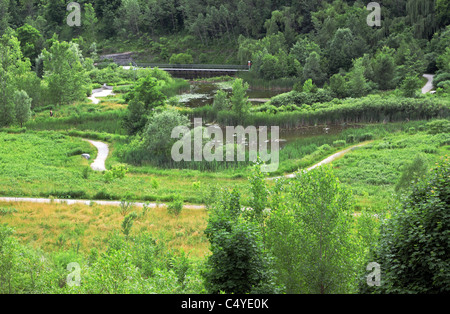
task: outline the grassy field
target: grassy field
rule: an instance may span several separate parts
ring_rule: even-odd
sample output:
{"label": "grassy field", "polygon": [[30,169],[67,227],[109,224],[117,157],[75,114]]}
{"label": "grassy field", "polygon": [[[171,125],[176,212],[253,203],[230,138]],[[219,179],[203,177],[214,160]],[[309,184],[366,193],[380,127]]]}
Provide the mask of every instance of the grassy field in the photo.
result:
{"label": "grassy field", "polygon": [[[93,160],[96,156],[96,149],[81,138],[62,134],[55,131],[28,131],[17,134],[0,132],[0,196],[103,200],[118,200],[125,198],[142,201],[171,202],[175,196],[180,195],[186,203],[204,204],[210,187],[238,188],[243,198],[242,203],[247,204],[251,194],[247,182],[248,168],[237,171],[224,171],[216,173],[191,170],[161,169],[149,165],[140,167],[131,166],[124,178],[106,182],[104,173],[90,171],[88,161],[81,157],[81,153],[90,153]],[[426,120],[406,123],[370,125],[351,128],[333,135],[319,135],[293,140],[280,154],[281,161],[280,174],[309,166],[340,150],[370,138],[371,143],[364,147],[353,151],[333,162],[336,174],[344,184],[351,188],[355,197],[355,210],[360,211],[384,212],[397,198],[394,188],[406,166],[419,154],[424,154],[430,167],[442,156],[450,154],[450,140],[448,132],[429,132]],[[36,204],[23,203],[13,204],[0,203],[0,222],[13,226],[19,239],[48,251],[71,249],[87,252],[92,248],[102,249],[111,234],[120,231],[123,218],[118,207],[94,205]],[[135,222],[132,232],[137,234],[149,231],[170,248],[183,250],[196,257],[202,257],[208,253],[209,246],[203,232],[206,225],[207,211],[184,208],[179,217],[170,216],[165,205],[151,210],[145,218]],[[123,143],[113,141],[107,167],[121,163],[114,150]]]}
{"label": "grassy field", "polygon": [[[120,211],[120,207],[95,205],[91,206],[78,204],[72,205],[61,204],[7,203],[0,203],[0,223],[6,223],[16,229],[15,236],[21,241],[48,252],[71,249],[83,253],[87,253],[94,248],[103,251],[110,236],[115,232],[121,232],[121,224],[124,218]],[[130,235],[148,232],[171,249],[180,249],[194,257],[204,257],[209,251],[209,244],[203,232],[206,226],[207,210],[185,209],[177,216],[169,214],[166,207],[161,207],[150,209],[147,215],[135,221]],[[140,213],[143,209],[135,207],[131,210]]]}
{"label": "grassy field", "polygon": [[428,168],[430,168],[443,156],[450,154],[450,133],[442,133],[433,135],[422,132],[411,134],[402,132],[390,134],[381,139],[344,156],[332,164],[336,170],[336,174],[340,179],[344,183],[352,189],[357,203],[357,209],[361,211],[364,210],[383,211],[388,208],[393,199],[397,198],[395,187],[406,165],[408,165],[420,154],[426,159]]}

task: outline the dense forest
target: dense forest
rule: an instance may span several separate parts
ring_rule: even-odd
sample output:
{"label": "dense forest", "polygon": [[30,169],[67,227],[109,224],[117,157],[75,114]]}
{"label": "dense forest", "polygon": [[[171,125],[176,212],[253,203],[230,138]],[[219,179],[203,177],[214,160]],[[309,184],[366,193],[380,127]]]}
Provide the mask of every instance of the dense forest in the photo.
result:
{"label": "dense forest", "polygon": [[[114,0],[110,1],[0,0],[0,293],[84,293],[295,294],[372,293],[441,294],[450,292],[449,235],[450,69],[450,0],[383,0],[373,9],[363,0],[231,0],[223,2],[208,0]],[[195,137],[213,127],[222,130],[229,126],[259,129],[279,127],[282,139],[264,138],[264,142],[281,144],[276,169],[269,174],[261,170],[266,160],[249,160],[248,144],[222,143],[214,146],[214,153],[224,158],[226,149],[232,147],[232,158],[244,151],[245,161],[175,160],[173,130],[184,127],[190,148],[195,149]],[[241,67],[235,74],[217,77],[175,77],[169,66]],[[117,64],[114,55],[131,55],[126,66]],[[200,117],[205,126],[189,128]],[[370,271],[381,267],[381,273],[370,277]],[[200,135],[200,145],[210,144]],[[102,167],[93,164],[104,157]]]}

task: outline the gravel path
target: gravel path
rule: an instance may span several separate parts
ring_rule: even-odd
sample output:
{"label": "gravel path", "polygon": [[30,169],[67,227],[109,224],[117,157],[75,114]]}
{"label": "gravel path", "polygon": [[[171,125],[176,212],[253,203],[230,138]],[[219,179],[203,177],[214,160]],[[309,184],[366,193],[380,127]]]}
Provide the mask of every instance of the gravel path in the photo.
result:
{"label": "gravel path", "polygon": [[86,141],[90,143],[96,147],[98,151],[97,157],[91,165],[91,168],[95,171],[106,171],[106,168],[105,163],[107,158],[109,154],[109,148],[107,144],[102,142],[89,140],[83,139]]}
{"label": "gravel path", "polygon": [[92,95],[89,97],[87,98],[89,99],[95,104],[99,104],[100,102],[101,101],[97,98],[100,97],[106,97],[112,95],[114,95],[112,88],[113,87],[104,86],[103,87],[98,89],[94,89],[92,92]]}
{"label": "gravel path", "polygon": [[[17,203],[25,202],[26,203],[55,203],[72,205],[75,204],[82,204],[87,205],[96,204],[106,206],[120,206],[121,202],[119,201],[102,201],[98,200],[94,201],[88,200],[60,199],[25,198],[7,197],[0,197],[0,202]],[[85,140],[96,146],[99,152],[97,158],[91,166],[94,171],[105,171],[105,162],[108,156],[109,150],[107,144],[101,142],[89,140]],[[331,162],[356,148],[361,147],[368,144],[369,142],[356,145],[339,152],[306,169],[308,171],[325,164],[331,163]],[[205,209],[205,205],[184,205],[184,208],[189,209],[200,210]],[[161,206],[167,206],[167,204],[161,203],[162,204],[150,203],[147,205],[151,208],[155,208]],[[142,207],[145,203],[136,202],[133,206]],[[286,178],[291,178],[295,177],[295,173],[284,176]],[[274,180],[284,177],[277,177],[275,178],[268,178],[268,180]]]}
{"label": "gravel path", "polygon": [[428,74],[424,74],[423,77],[425,77],[428,81],[424,87],[422,89],[422,93],[425,94],[433,90],[433,83],[434,75]]}
{"label": "gravel path", "polygon": [[[328,164],[348,153],[354,150],[354,149],[362,147],[370,143],[371,142],[366,142],[348,148],[332,155],[318,163],[306,169],[306,171],[310,171],[318,167],[323,165]],[[268,180],[274,180],[284,178],[294,178],[296,175],[296,173],[292,173],[284,176],[275,177],[271,178],[268,178]]]}

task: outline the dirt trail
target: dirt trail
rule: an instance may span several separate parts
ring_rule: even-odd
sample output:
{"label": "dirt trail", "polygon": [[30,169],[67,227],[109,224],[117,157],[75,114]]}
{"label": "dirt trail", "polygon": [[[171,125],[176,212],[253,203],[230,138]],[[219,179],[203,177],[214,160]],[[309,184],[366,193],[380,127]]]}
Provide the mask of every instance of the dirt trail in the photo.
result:
{"label": "dirt trail", "polygon": [[[0,202],[15,203],[55,203],[72,205],[75,204],[82,204],[87,205],[96,204],[104,206],[121,206],[121,201],[104,201],[98,200],[94,201],[88,200],[60,199],[25,198],[9,197],[0,197]],[[100,169],[105,169],[104,165],[109,152],[108,145],[101,142],[86,140],[98,148],[99,152],[97,158],[91,166],[95,171],[105,171]],[[339,152],[308,168],[307,171],[311,170],[322,165],[327,164],[342,156],[356,148],[361,147],[368,144],[369,142],[356,145]],[[202,210],[206,208],[204,205],[184,205],[185,210],[186,209]],[[151,208],[155,208],[160,206],[164,207],[168,204],[160,203],[162,204],[150,203],[147,205]],[[146,203],[138,202],[133,204],[138,207],[141,207]],[[295,173],[284,176],[286,178],[291,178],[295,177]],[[277,177],[275,178],[268,178],[268,180],[273,180],[284,177]]]}
{"label": "dirt trail", "polygon": [[426,84],[422,89],[422,93],[425,94],[432,91],[433,87],[433,83],[434,75],[428,74],[424,74],[423,77],[424,77],[428,80]]}
{"label": "dirt trail", "polygon": [[107,144],[102,142],[83,139],[86,141],[90,143],[96,147],[98,151],[97,157],[91,165],[91,168],[95,171],[106,171],[106,167],[105,164],[107,157],[108,159],[109,152],[109,148]]}

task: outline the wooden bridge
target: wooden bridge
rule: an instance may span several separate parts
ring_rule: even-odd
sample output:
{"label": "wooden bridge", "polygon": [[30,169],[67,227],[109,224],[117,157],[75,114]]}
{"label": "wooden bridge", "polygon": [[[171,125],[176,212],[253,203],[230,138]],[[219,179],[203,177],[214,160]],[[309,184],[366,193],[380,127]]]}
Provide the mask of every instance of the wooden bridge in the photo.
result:
{"label": "wooden bridge", "polygon": [[244,65],[216,65],[194,64],[162,64],[140,63],[133,64],[138,67],[151,68],[158,68],[165,71],[169,72],[173,77],[180,78],[191,79],[200,78],[204,78],[222,76],[235,76],[239,72],[248,72],[249,70],[248,66]]}

